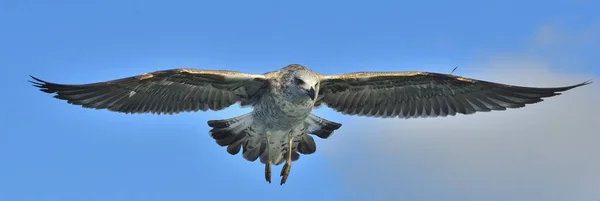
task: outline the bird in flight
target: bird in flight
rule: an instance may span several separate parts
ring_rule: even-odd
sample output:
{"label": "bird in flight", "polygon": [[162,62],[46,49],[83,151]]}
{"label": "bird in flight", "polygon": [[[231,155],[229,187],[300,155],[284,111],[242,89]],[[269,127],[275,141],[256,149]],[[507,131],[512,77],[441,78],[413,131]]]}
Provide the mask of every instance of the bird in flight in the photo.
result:
{"label": "bird in flight", "polygon": [[271,183],[271,164],[279,165],[285,162],[280,174],[281,178],[280,186],[286,182],[293,162],[299,159],[300,154],[311,154],[316,152],[316,145],[312,135],[325,139],[343,125],[315,115],[311,113],[314,108],[324,105],[344,114],[372,117],[395,118],[442,117],[523,107],[527,104],[540,102],[544,98],[558,95],[563,91],[592,83],[591,81],[565,87],[541,88],[508,85],[446,74],[427,72],[361,72],[332,75],[323,75],[297,64],[291,64],[281,69],[263,74],[252,74],[223,70],[175,69],[158,71],[111,81],[77,85],[52,83],[30,76],[35,80],[31,82],[43,92],[55,94],[55,98],[65,100],[69,103],[87,108],[103,109],[124,113],[176,114],[181,112],[221,110],[237,103],[254,108],[252,112],[228,119],[214,120],[208,121],[211,137],[231,155],[235,155],[242,151],[243,158],[249,161],[260,160],[265,166],[265,180]]}

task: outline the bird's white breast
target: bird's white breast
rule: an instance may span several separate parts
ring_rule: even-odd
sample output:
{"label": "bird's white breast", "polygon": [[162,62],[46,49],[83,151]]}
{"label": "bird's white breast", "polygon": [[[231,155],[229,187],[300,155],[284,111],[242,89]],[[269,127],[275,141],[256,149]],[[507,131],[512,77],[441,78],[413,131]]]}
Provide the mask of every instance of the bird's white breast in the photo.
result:
{"label": "bird's white breast", "polygon": [[261,121],[268,127],[275,129],[289,130],[303,123],[304,121],[311,112],[314,104],[311,100],[306,101],[302,100],[295,100],[283,93],[271,93],[263,96],[259,102],[254,107],[254,116],[255,120]]}

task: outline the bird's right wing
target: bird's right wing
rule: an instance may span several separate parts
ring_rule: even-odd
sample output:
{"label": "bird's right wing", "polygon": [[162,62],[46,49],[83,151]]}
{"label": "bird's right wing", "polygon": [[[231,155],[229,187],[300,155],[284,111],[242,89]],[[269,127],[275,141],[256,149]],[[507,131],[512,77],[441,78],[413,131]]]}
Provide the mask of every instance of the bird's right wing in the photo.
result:
{"label": "bird's right wing", "polygon": [[121,79],[97,83],[77,85],[56,84],[39,79],[32,76],[34,85],[47,93],[57,93],[54,97],[75,105],[80,105],[87,108],[106,109],[113,111],[127,113],[147,113],[170,114],[189,111],[221,110],[240,101],[242,105],[249,104],[264,91],[266,80],[264,75],[242,73],[233,71],[215,70],[181,69],[172,69],[153,72]]}
{"label": "bird's right wing", "polygon": [[516,108],[541,101],[545,97],[556,96],[560,92],[591,83],[587,82],[566,87],[544,88],[525,87],[508,85],[444,74],[425,72],[360,72],[347,74],[323,76],[321,80],[320,91],[315,107],[323,103],[330,107],[344,114],[381,117],[429,117],[453,115],[457,113],[470,114],[479,111],[504,110],[508,108]]}

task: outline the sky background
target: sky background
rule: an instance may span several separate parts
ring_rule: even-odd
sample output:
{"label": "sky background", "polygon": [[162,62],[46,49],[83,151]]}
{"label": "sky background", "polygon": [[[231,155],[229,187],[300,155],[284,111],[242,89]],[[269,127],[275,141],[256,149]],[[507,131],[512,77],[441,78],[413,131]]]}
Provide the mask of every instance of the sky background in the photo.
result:
{"label": "sky background", "polygon": [[[583,201],[600,201],[600,137],[598,133],[600,93],[600,24],[599,1],[587,0],[552,1],[478,1],[472,0],[438,1],[184,1],[101,0],[76,1],[0,0],[0,66],[3,70],[0,124],[0,201],[79,201],[254,200],[413,200],[502,201],[506,200]],[[448,73],[457,65],[457,75],[511,84],[545,87],[568,85],[594,79],[595,83],[517,110],[442,118],[414,119],[376,119],[340,115],[328,108],[316,109],[315,114],[344,124],[328,140],[316,139],[318,148],[315,154],[302,156],[293,166],[289,180],[284,186],[265,182],[263,164],[247,162],[240,155],[232,156],[209,137],[206,121],[232,117],[251,111],[235,106],[219,112],[189,113],[174,115],[128,115],[73,106],[38,91],[27,82],[29,74],[54,82],[76,84],[109,80],[158,70],[182,67],[237,70],[252,73],[262,73],[278,69],[290,63],[298,63],[325,74],[365,71],[430,71]],[[278,174],[282,166],[277,166],[272,170]]]}

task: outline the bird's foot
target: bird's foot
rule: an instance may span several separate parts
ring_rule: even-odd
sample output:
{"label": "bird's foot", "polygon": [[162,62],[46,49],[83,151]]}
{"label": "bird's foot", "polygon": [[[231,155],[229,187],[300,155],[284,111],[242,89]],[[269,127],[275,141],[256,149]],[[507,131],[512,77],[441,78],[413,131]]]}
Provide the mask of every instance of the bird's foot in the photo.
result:
{"label": "bird's foot", "polygon": [[268,161],[265,165],[265,178],[268,183],[271,183],[271,161]]}
{"label": "bird's foot", "polygon": [[282,185],[286,182],[290,172],[292,163],[291,160],[287,160],[282,169],[280,176],[282,176],[280,185]]}
{"label": "bird's foot", "polygon": [[286,162],[282,169],[280,176],[282,176],[281,182],[280,185],[283,185],[286,181],[289,175],[291,169],[292,161],[293,144],[293,140],[294,136],[290,134],[289,139],[288,152],[287,150],[288,156]]}

